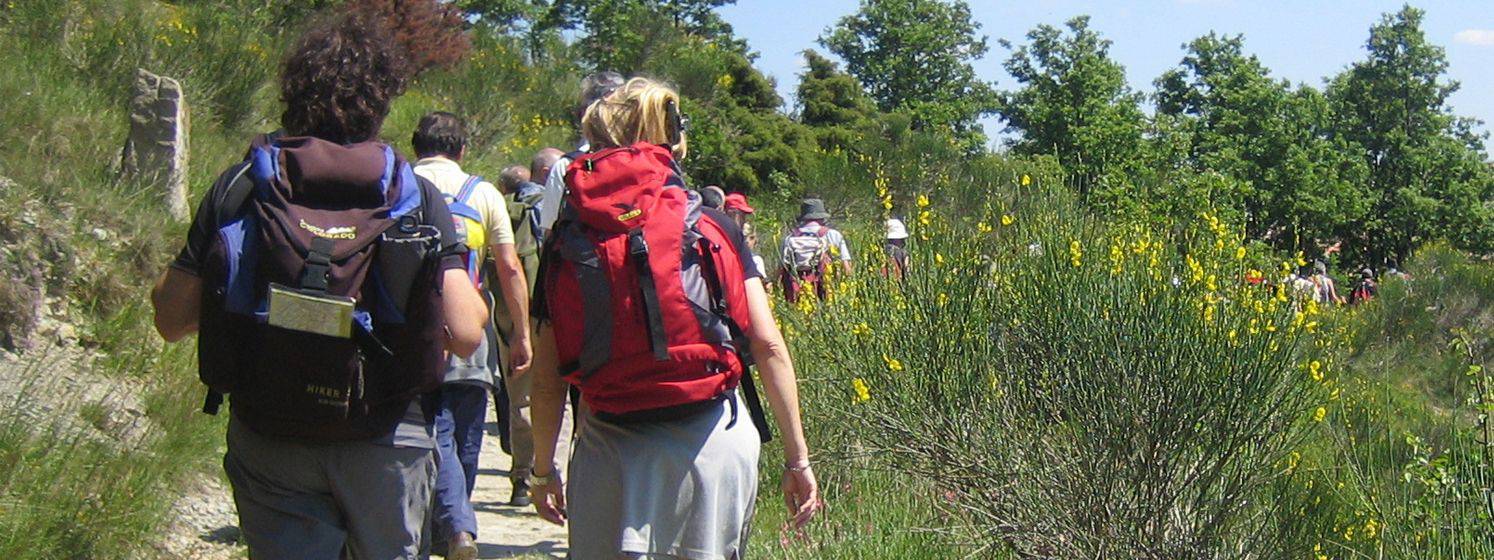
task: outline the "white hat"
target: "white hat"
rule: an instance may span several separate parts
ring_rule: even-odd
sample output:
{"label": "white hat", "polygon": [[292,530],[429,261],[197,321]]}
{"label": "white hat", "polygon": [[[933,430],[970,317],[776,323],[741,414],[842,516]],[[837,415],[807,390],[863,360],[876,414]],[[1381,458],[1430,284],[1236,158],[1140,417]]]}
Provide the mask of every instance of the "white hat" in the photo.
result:
{"label": "white hat", "polygon": [[893,240],[904,239],[908,238],[909,236],[906,226],[902,221],[896,218],[888,218],[885,223],[886,233],[885,238]]}

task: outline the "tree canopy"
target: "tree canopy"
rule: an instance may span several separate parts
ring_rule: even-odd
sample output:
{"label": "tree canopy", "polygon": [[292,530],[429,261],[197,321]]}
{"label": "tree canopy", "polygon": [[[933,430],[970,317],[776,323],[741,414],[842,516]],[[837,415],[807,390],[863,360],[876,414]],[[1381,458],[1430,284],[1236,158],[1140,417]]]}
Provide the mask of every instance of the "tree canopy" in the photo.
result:
{"label": "tree canopy", "polygon": [[1015,47],[1005,40],[1002,45],[1014,49],[1004,66],[1022,87],[1003,94],[1000,113],[1015,137],[1008,143],[1019,154],[1056,156],[1078,183],[1082,194],[1087,195],[1095,188],[1106,189],[1123,188],[1127,181],[1126,174],[1140,159],[1145,118],[1139,107],[1141,95],[1132,91],[1126,83],[1123,67],[1108,56],[1110,42],[1089,28],[1089,18],[1081,15],[1064,24],[1068,31],[1042,24],[1027,34],[1028,44]]}
{"label": "tree canopy", "polygon": [[983,146],[985,138],[977,119],[995,109],[996,96],[991,85],[977,77],[971,63],[985,55],[988,49],[986,37],[977,35],[980,27],[972,18],[968,4],[960,0],[863,0],[858,11],[841,19],[819,39],[821,44],[845,61],[849,73],[857,78],[882,111],[904,113],[912,117],[915,128],[947,131],[975,149]]}

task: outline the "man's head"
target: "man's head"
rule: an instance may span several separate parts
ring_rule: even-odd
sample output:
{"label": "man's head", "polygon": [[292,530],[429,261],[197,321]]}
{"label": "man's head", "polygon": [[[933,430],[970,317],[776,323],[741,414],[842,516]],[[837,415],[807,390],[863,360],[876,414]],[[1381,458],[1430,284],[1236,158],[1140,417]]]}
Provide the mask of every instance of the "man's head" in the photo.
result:
{"label": "man's head", "polygon": [[700,190],[703,206],[719,210],[723,209],[726,197],[724,190],[718,186],[710,185]]}
{"label": "man's head", "polygon": [[564,152],[556,148],[548,147],[538,151],[533,157],[529,168],[530,172],[531,180],[542,183],[548,178],[552,168],[559,159],[564,156]]}
{"label": "man's head", "polygon": [[428,114],[421,118],[412,137],[412,146],[418,157],[424,158],[441,156],[454,161],[461,159],[465,152],[467,138],[464,121],[455,115],[447,112],[436,111]]}
{"label": "man's head", "polygon": [[518,165],[513,165],[503,169],[499,176],[500,187],[505,194],[510,194],[516,191],[519,185],[530,180],[530,171],[525,167]]}
{"label": "man's head", "polygon": [[288,135],[311,136],[338,143],[353,143],[367,141],[376,137],[389,110],[392,100],[404,91],[407,73],[405,57],[387,29],[375,19],[358,13],[346,12],[330,17],[314,25],[295,42],[283,61],[280,82],[280,97],[285,106],[280,123]]}
{"label": "man's head", "polygon": [[606,97],[619,88],[626,82],[621,74],[611,71],[600,71],[587,76],[581,81],[580,94],[574,113],[577,123],[581,121],[589,107],[598,100]]}

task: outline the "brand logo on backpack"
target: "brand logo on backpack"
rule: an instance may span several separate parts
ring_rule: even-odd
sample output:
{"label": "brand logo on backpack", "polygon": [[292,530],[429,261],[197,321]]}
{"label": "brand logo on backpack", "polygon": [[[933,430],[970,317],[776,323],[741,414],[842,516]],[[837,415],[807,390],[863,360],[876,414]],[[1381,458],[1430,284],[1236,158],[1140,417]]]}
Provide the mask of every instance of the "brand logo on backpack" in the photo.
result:
{"label": "brand logo on backpack", "polygon": [[640,209],[634,208],[617,216],[618,221],[626,223],[627,222],[635,219],[642,215],[642,210]]}
{"label": "brand logo on backpack", "polygon": [[328,228],[323,228],[307,223],[303,218],[299,222],[299,227],[306,230],[315,236],[323,238],[332,239],[351,240],[356,238],[357,226],[340,226]]}

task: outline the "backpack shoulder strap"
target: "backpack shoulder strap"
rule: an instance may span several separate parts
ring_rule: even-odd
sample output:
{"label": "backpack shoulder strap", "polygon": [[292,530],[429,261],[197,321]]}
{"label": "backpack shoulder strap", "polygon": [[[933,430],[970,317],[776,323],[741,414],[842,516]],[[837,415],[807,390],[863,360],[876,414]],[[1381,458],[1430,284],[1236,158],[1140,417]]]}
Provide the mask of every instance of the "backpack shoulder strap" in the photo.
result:
{"label": "backpack shoulder strap", "polygon": [[[726,326],[733,340],[733,346],[742,362],[743,370],[739,383],[746,398],[749,416],[759,434],[761,443],[769,443],[772,439],[772,431],[766,417],[762,401],[751,373],[753,363],[748,336],[738,323],[732,318],[716,261],[709,246],[714,241],[703,235],[698,242],[698,249],[708,290],[711,296],[713,306],[712,313],[721,319]],[[729,248],[733,253],[743,248],[734,246]],[[729,239],[723,242],[728,245],[733,245]],[[705,217],[714,223],[715,218]]]}
{"label": "backpack shoulder strap", "polygon": [[250,162],[244,161],[225,171],[225,175],[230,177],[227,189],[223,192],[214,209],[215,223],[221,225],[231,220],[240,213],[255,188],[253,179],[249,176]]}
{"label": "backpack shoulder strap", "polygon": [[456,195],[455,200],[463,204],[467,204],[469,199],[474,193],[477,187],[483,180],[482,176],[474,175],[470,175]]}

